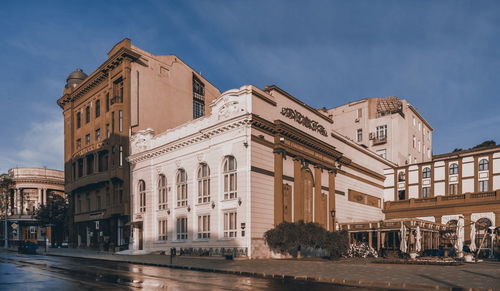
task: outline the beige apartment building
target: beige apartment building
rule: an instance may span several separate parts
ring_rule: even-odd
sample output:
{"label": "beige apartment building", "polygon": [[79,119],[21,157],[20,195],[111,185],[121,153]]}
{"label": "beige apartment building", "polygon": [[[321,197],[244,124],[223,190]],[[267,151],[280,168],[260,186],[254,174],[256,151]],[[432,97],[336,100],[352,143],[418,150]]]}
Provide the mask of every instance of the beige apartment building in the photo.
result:
{"label": "beige apartment building", "polygon": [[130,214],[129,200],[130,194],[130,167],[125,157],[129,155],[129,136],[135,132],[149,128],[163,131],[194,119],[204,116],[208,109],[204,106],[220,95],[220,91],[175,55],[154,55],[134,46],[128,38],[117,43],[109,52],[107,60],[88,76],[83,71],[78,69],[69,75],[63,94],[57,102],[64,111],[65,163],[65,188],[70,200],[71,215],[74,221],[70,239],[74,245],[85,247],[124,248],[128,247]]}
{"label": "beige apartment building", "polygon": [[401,166],[411,164],[429,161],[432,159],[432,135],[433,129],[430,125],[407,100],[391,96],[384,98],[367,98],[327,110],[334,121],[333,126],[334,130],[360,145]]}
{"label": "beige apartment building", "polygon": [[[384,209],[385,217],[389,219],[400,218],[416,218],[452,226],[456,225],[459,216],[463,216],[465,221],[465,235],[466,241],[470,239],[471,224],[476,222],[478,233],[483,235],[490,226],[496,227],[500,226],[500,146],[493,146],[438,155],[434,156],[432,161],[420,163],[387,169],[384,171],[386,176],[384,191]],[[479,246],[481,235],[477,238]],[[487,240],[486,247],[491,243]]]}

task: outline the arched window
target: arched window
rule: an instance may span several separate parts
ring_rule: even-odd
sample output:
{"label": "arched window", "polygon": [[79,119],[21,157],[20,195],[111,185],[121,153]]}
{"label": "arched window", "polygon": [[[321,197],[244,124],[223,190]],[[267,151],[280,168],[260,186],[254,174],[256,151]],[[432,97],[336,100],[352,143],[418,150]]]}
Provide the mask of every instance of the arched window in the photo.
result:
{"label": "arched window", "polygon": [[177,173],[176,183],[177,189],[177,206],[187,206],[188,202],[188,196],[187,179],[187,175],[185,170],[183,169],[179,169]]}
{"label": "arched window", "polygon": [[313,202],[314,182],[313,177],[311,172],[307,170],[303,172],[303,184],[304,206],[304,222],[312,222],[313,220]]}
{"label": "arched window", "polygon": [[167,185],[167,184],[165,175],[161,174],[160,173],[158,180],[158,209],[161,210],[166,210],[168,207]]}
{"label": "arched window", "polygon": [[143,180],[139,180],[138,186],[139,194],[139,212],[143,213],[144,212],[146,211],[146,185],[144,181]]}
{"label": "arched window", "polygon": [[224,160],[223,165],[224,195],[224,199],[232,199],[237,197],[237,166],[235,158],[232,156],[227,156]]}
{"label": "arched window", "polygon": [[477,220],[477,230],[488,230],[488,228],[492,226],[492,223],[490,219],[484,217]]}
{"label": "arched window", "polygon": [[398,182],[402,182],[405,181],[405,173],[403,172],[399,172],[398,175]]}
{"label": "arched window", "polygon": [[454,163],[450,165],[449,168],[449,175],[454,175],[458,174],[458,164]]}
{"label": "arched window", "polygon": [[422,174],[422,178],[430,178],[431,176],[431,171],[430,167],[425,167],[424,169],[423,167]]}
{"label": "arched window", "polygon": [[479,171],[483,171],[488,170],[488,165],[489,167],[488,160],[486,159],[481,159],[479,163]]}
{"label": "arched window", "polygon": [[207,164],[205,163],[201,163],[198,168],[198,172],[197,176],[198,180],[198,203],[203,203],[210,202],[210,170]]}

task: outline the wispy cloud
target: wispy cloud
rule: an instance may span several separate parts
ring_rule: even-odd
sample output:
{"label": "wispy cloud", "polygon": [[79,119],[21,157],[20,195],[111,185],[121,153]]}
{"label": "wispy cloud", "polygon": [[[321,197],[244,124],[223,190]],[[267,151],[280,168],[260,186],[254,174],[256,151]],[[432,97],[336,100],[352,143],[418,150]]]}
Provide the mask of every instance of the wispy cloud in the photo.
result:
{"label": "wispy cloud", "polygon": [[23,133],[10,144],[10,148],[1,150],[6,155],[0,159],[0,172],[6,172],[8,169],[16,167],[45,167],[62,170],[63,166],[64,141],[63,132],[63,120],[61,114],[56,112],[51,112],[48,119],[37,122],[32,122],[29,129]]}

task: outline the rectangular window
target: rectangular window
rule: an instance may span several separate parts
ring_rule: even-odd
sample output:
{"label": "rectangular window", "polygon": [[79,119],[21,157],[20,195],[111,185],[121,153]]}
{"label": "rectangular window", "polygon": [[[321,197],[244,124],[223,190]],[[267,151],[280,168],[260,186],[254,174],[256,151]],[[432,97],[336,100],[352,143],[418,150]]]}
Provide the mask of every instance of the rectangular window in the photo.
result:
{"label": "rectangular window", "polygon": [[423,187],[422,190],[422,198],[429,198],[430,196],[430,187]]}
{"label": "rectangular window", "polygon": [[87,134],[85,137],[86,146],[87,145],[89,145],[91,140],[90,138],[90,134]]}
{"label": "rectangular window", "polygon": [[82,201],[80,195],[78,195],[77,206],[77,213],[81,213],[82,211]]}
{"label": "rectangular window", "polygon": [[115,146],[112,146],[111,151],[111,163],[112,167],[114,167],[116,162],[115,163],[116,159],[116,150]]}
{"label": "rectangular window", "polygon": [[102,205],[101,204],[101,196],[99,195],[99,191],[97,191],[96,194],[96,209],[99,210],[100,210]]}
{"label": "rectangular window", "polygon": [[449,195],[457,195],[458,193],[458,184],[450,184],[449,187]]}
{"label": "rectangular window", "polygon": [[234,172],[230,173],[224,174],[224,199],[232,199],[237,198],[237,172]]}
{"label": "rectangular window", "polygon": [[110,100],[109,93],[106,93],[106,112],[109,112],[110,104]]}
{"label": "rectangular window", "polygon": [[89,123],[90,121],[90,108],[88,105],[85,109],[85,117],[86,123]]}
{"label": "rectangular window", "polygon": [[159,220],[158,221],[158,240],[161,241],[166,241],[168,238],[167,219],[161,219]]}
{"label": "rectangular window", "polygon": [[76,147],[77,149],[81,149],[81,139],[80,138],[76,140]]}
{"label": "rectangular window", "polygon": [[479,192],[485,192],[489,191],[489,185],[488,180],[482,180],[484,181],[479,181]]}
{"label": "rectangular window", "polygon": [[387,125],[381,125],[383,126],[378,126],[376,127],[377,135],[377,139],[385,139],[387,136]]}
{"label": "rectangular window", "polygon": [[95,139],[96,141],[100,141],[101,139],[101,132],[100,128],[98,129],[96,129],[95,134]]}
{"label": "rectangular window", "polygon": [[119,148],[119,166],[122,167],[123,165],[124,157],[123,146],[120,145]]}
{"label": "rectangular window", "polygon": [[209,239],[210,237],[210,215],[200,215],[202,216],[198,216],[198,239]]}
{"label": "rectangular window", "polygon": [[197,77],[193,75],[193,119],[196,119],[203,116],[204,115],[205,99],[205,91],[204,84]]}
{"label": "rectangular window", "polygon": [[111,199],[110,190],[108,186],[106,189],[106,206],[109,207],[111,206]]}
{"label": "rectangular window", "polygon": [[139,212],[143,213],[146,212],[146,194],[145,190],[140,192],[139,193]]}
{"label": "rectangular window", "polygon": [[110,138],[111,133],[110,129],[110,125],[108,122],[106,125],[106,137],[109,138]]}
{"label": "rectangular window", "polygon": [[100,107],[101,103],[99,99],[97,101],[96,99],[95,106],[96,106],[95,109],[95,116],[97,119],[100,115]]}
{"label": "rectangular window", "polygon": [[119,132],[122,132],[123,130],[123,111],[121,110],[118,111],[119,123]]}
{"label": "rectangular window", "polygon": [[87,206],[87,211],[91,211],[92,210],[91,207],[91,203],[90,194],[88,193],[86,194]]}
{"label": "rectangular window", "polygon": [[122,103],[123,101],[123,95],[124,89],[123,84],[123,80],[120,76],[120,78],[113,82],[113,93],[114,95],[111,103],[113,104],[116,103]]}
{"label": "rectangular window", "polygon": [[361,118],[362,116],[362,108],[358,108],[360,109],[357,109],[357,118]]}
{"label": "rectangular window", "polygon": [[78,177],[82,177],[83,175],[83,170],[84,166],[83,159],[81,158],[79,159],[78,160]]}
{"label": "rectangular window", "polygon": [[418,144],[418,152],[421,152],[421,142],[419,139]]}
{"label": "rectangular window", "polygon": [[358,129],[357,132],[357,142],[362,142],[363,135],[362,134],[362,129]]}
{"label": "rectangular window", "polygon": [[418,124],[419,127],[419,131],[423,130],[422,129],[422,125],[420,121]]}
{"label": "rectangular window", "polygon": [[188,236],[187,229],[187,218],[185,217],[181,217],[183,218],[177,218],[176,231],[177,236],[177,240],[187,240]]}
{"label": "rectangular window", "polygon": [[98,170],[99,172],[103,172],[108,170],[108,164],[109,160],[108,156],[108,151],[106,150],[104,151],[100,151],[98,154]]}
{"label": "rectangular window", "polygon": [[94,170],[94,155],[92,154],[88,155],[87,155],[86,159],[87,167],[87,175],[93,174]]}
{"label": "rectangular window", "polygon": [[76,127],[79,128],[81,127],[81,112],[77,112],[76,117]]}
{"label": "rectangular window", "polygon": [[113,111],[111,114],[111,133],[114,133],[115,131],[115,114]]}
{"label": "rectangular window", "polygon": [[227,238],[233,238],[237,236],[237,214],[236,210],[231,212],[225,212],[224,215],[224,237]]}

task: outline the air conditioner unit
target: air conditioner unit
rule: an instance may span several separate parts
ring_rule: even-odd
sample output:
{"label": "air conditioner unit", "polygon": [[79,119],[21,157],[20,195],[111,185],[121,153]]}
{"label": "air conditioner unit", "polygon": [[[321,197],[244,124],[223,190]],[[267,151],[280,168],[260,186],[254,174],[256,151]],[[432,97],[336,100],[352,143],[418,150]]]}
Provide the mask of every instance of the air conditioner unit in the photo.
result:
{"label": "air conditioner unit", "polygon": [[376,136],[374,132],[370,132],[372,133],[369,133],[369,139],[372,140],[376,138]]}

